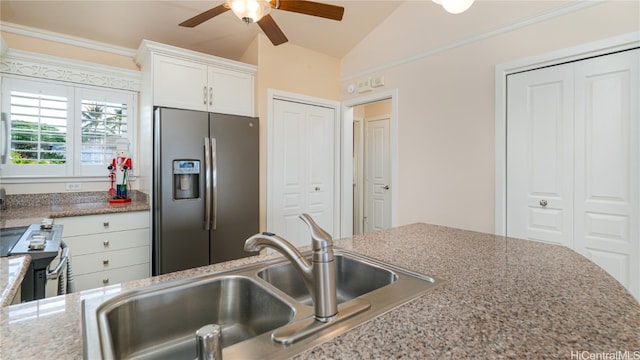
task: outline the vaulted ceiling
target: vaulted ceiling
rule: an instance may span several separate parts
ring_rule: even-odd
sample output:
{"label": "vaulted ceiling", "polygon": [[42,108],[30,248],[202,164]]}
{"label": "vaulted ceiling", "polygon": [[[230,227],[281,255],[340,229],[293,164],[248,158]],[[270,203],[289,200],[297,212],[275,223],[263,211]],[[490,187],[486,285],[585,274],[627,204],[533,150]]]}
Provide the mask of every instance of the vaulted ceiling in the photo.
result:
{"label": "vaulted ceiling", "polygon": [[[14,25],[23,26],[133,49],[138,47],[142,38],[231,59],[239,59],[261,29],[255,24],[245,24],[229,11],[193,28],[179,27],[179,23],[200,13],[221,4],[224,0],[196,1],[163,1],[143,0],[125,1],[109,0],[87,1],[45,1],[1,0],[0,19],[5,26]],[[400,5],[401,1],[382,1],[360,0],[330,1],[326,2],[345,7],[343,20],[339,22],[311,16],[272,9],[271,15],[288,38],[290,43],[336,57],[341,58],[367,34]]]}

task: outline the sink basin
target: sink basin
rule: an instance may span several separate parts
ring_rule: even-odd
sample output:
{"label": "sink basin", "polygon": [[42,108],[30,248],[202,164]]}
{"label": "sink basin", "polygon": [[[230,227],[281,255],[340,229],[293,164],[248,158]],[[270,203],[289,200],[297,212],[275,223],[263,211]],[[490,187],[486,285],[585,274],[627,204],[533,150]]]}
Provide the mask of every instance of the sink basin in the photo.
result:
{"label": "sink basin", "polygon": [[132,292],[118,296],[102,304],[97,310],[100,334],[104,342],[112,345],[102,349],[105,358],[128,359],[164,358],[169,359],[192,359],[196,358],[195,331],[206,324],[219,324],[222,330],[221,345],[226,347],[279,327],[289,322],[294,317],[294,309],[249,278],[237,276],[225,277],[177,284],[165,288],[149,291]]}
{"label": "sink basin", "polygon": [[[375,265],[364,260],[360,260],[350,257],[338,254],[334,255],[335,263],[336,290],[338,304],[344,303],[357,297],[393,283],[398,279],[397,275],[391,271]],[[301,276],[290,262],[285,264],[275,265],[258,272],[258,276],[301,303],[309,306],[313,306],[311,296],[306,287]]]}
{"label": "sink basin", "polygon": [[196,348],[195,332],[204,325],[217,324],[221,326],[223,359],[280,359],[287,358],[332,338],[442,285],[444,281],[420,274],[349,251],[334,248],[338,302],[338,314],[331,322],[316,321],[310,297],[301,277],[286,259],[281,258],[244,266],[228,271],[187,279],[170,281],[113,295],[106,294],[82,300],[84,359],[194,359]]}

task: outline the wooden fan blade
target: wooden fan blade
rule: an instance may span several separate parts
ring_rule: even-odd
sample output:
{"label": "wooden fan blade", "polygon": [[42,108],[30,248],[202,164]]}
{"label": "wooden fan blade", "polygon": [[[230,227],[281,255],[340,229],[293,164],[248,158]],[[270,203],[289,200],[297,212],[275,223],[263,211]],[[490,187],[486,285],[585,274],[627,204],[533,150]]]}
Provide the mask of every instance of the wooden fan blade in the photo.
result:
{"label": "wooden fan blade", "polygon": [[179,24],[179,26],[188,27],[194,27],[208,20],[229,10],[224,4],[218,6],[201,13]]}
{"label": "wooden fan blade", "polygon": [[272,17],[268,14],[257,21],[258,25],[259,25],[265,34],[270,40],[273,44],[275,46],[279,45],[288,41],[287,37],[285,35],[281,30]]}
{"label": "wooden fan blade", "polygon": [[344,12],[344,8],[340,6],[303,0],[270,0],[270,4],[272,8],[315,16],[339,21],[342,20]]}

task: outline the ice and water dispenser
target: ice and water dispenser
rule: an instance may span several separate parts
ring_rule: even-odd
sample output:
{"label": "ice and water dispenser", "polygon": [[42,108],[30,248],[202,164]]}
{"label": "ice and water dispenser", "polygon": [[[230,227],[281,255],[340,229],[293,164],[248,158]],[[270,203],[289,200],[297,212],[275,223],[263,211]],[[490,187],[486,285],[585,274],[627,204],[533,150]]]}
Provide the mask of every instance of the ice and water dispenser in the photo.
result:
{"label": "ice and water dispenser", "polygon": [[175,200],[188,199],[194,199],[199,197],[200,169],[200,160],[173,160],[173,195]]}

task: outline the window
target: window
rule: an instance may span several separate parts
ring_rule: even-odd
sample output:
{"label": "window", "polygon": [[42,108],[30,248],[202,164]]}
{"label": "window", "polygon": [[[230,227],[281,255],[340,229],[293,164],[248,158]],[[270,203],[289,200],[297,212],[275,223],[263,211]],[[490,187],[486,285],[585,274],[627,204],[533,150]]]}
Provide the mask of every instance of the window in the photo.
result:
{"label": "window", "polygon": [[2,78],[2,137],[2,156],[0,164],[0,174],[4,177],[30,177],[107,176],[107,167],[115,153],[115,140],[126,137],[132,145],[133,134],[131,130],[133,121],[135,93],[128,91],[92,88],[81,86],[6,76]]}

